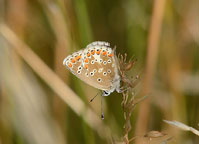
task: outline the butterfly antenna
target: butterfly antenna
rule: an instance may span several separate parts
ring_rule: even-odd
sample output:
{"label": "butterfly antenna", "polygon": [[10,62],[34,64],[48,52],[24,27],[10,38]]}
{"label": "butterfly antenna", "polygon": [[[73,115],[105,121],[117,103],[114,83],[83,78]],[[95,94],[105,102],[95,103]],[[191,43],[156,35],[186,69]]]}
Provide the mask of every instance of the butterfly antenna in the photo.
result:
{"label": "butterfly antenna", "polygon": [[101,95],[101,119],[104,119],[103,110],[103,95]]}
{"label": "butterfly antenna", "polygon": [[89,101],[91,102],[97,97],[100,92],[99,92]]}

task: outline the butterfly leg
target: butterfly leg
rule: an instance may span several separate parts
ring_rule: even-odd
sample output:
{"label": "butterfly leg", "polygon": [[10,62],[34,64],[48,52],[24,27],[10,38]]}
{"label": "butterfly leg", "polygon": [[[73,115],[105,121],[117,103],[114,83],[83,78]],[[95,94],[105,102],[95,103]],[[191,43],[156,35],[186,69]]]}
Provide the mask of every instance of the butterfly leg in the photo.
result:
{"label": "butterfly leg", "polygon": [[120,88],[116,91],[119,93],[123,93],[129,90],[130,88],[126,86],[124,86]]}

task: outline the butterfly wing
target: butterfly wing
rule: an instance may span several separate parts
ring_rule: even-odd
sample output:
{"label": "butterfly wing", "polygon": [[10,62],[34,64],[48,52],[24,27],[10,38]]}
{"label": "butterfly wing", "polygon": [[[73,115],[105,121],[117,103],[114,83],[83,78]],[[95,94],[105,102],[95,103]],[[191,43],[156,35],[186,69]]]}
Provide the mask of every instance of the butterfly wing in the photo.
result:
{"label": "butterfly wing", "polygon": [[86,49],[77,52],[65,58],[64,62],[63,63],[73,74],[82,80],[86,83],[94,87],[108,92],[108,93],[112,92],[116,89],[119,88],[120,82],[120,77],[118,73],[117,63],[115,55],[113,50],[109,47],[109,43],[103,42],[94,42],[90,44],[89,44]]}

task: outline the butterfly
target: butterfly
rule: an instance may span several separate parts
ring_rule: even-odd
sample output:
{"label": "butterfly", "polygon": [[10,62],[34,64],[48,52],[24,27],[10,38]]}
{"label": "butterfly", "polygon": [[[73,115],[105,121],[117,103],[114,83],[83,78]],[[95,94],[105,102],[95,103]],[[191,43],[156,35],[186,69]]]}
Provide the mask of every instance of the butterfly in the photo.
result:
{"label": "butterfly", "polygon": [[63,65],[65,65],[67,69],[71,72],[77,77],[86,83],[98,89],[102,90],[102,96],[107,96],[109,95],[116,90],[119,94],[120,90],[120,81],[121,79],[119,74],[117,57],[116,56],[115,49],[111,48],[109,43],[107,42],[100,41],[96,41],[87,45],[86,48],[73,53],[65,58],[63,61]]}

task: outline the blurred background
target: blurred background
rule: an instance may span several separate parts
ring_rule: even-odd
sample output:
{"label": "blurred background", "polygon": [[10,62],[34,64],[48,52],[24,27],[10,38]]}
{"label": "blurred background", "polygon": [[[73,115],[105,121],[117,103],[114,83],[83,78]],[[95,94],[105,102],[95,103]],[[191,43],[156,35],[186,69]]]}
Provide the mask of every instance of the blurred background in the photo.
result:
{"label": "blurred background", "polygon": [[141,81],[137,87],[132,91],[137,99],[147,94],[147,98],[139,103],[132,113],[130,121],[131,130],[128,134],[129,139],[135,136],[139,137],[128,143],[145,143],[141,140],[147,140],[147,143],[156,143],[143,136],[148,132],[153,131],[165,132],[171,139],[164,143],[196,144],[199,143],[199,137],[190,132],[184,132],[163,122],[162,120],[176,120],[199,130],[199,0],[193,0],[81,0],[0,0],[0,144],[81,144],[124,143],[124,131],[123,126],[125,122],[121,105],[122,99],[122,95],[115,92],[103,99],[104,103],[104,110],[105,120],[100,120],[100,97],[98,97],[91,103],[88,101],[100,91],[84,83],[69,72],[62,64],[63,59],[68,55],[78,50],[86,47],[86,45],[94,41],[105,41],[110,42],[112,47],[117,46],[117,53],[128,53],[127,60],[133,56],[137,58],[136,65],[127,74],[129,77],[138,75],[141,77]]}

